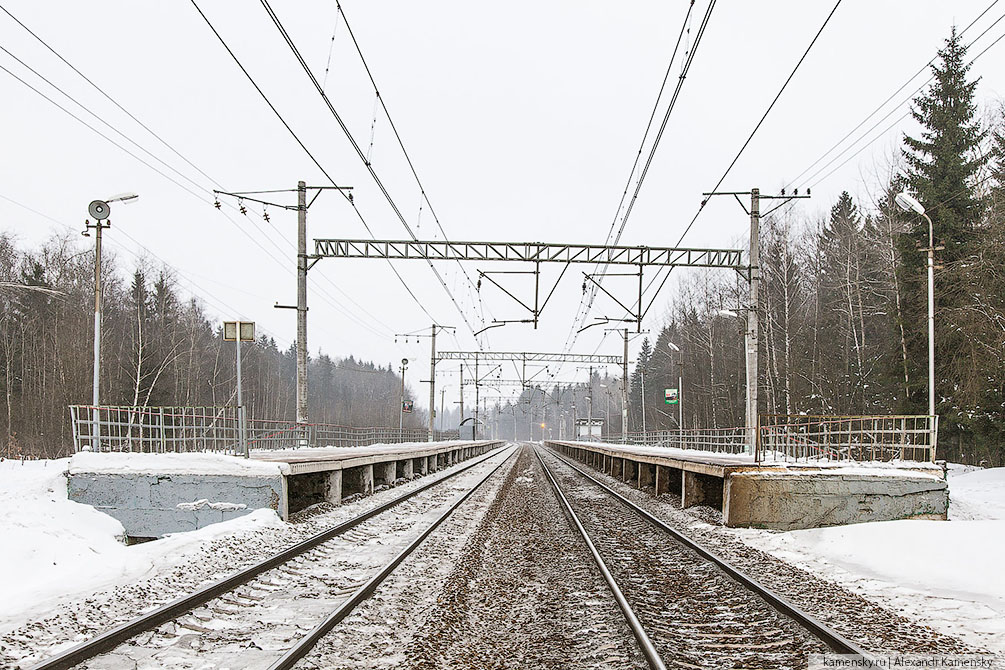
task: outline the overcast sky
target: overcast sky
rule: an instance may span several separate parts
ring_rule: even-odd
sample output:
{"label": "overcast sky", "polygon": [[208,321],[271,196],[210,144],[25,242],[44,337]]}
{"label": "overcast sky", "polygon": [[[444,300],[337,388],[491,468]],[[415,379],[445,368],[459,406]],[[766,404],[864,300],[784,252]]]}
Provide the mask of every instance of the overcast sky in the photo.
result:
{"label": "overcast sky", "polygon": [[[190,162],[168,150],[0,11],[0,44],[171,168],[162,165],[69,101],[2,51],[0,64],[186,188],[171,182],[0,70],[0,221],[27,247],[83,226],[88,201],[126,191],[142,194],[137,205],[114,206],[107,248],[128,269],[140,254],[175,268],[182,289],[203,299],[214,318],[254,320],[285,348],[295,339],[294,312],[272,307],[295,302],[296,213],[272,208],[268,224],[258,204],[248,203],[248,216],[212,206],[214,181],[227,190],[293,189],[300,178],[315,186],[329,183],[245,78],[190,2],[40,2],[0,0],[2,5]],[[426,2],[346,0],[342,6],[447,236],[455,240],[602,243],[607,235],[687,9],[687,2]],[[799,206],[808,215],[823,215],[842,189],[865,201],[905,132],[915,132],[902,103],[929,75],[919,76],[851,139],[894,110],[865,140],[879,138],[846,163],[865,141],[813,176],[832,156],[801,174],[932,58],[955,22],[961,29],[993,6],[964,36],[967,43],[1005,14],[996,1],[845,0],[723,186],[727,190],[813,186],[813,198]],[[672,246],[760,118],[831,9],[834,2],[723,0],[717,3],[621,243]],[[526,319],[522,307],[485,282],[479,296],[454,263],[438,266],[466,321],[422,260],[397,263],[399,274],[423,304],[420,308],[385,262],[324,259],[311,270],[309,349],[388,364],[412,357],[408,380],[420,399],[427,394],[416,380],[428,378],[429,339],[395,342],[394,334],[429,330],[427,311],[441,324],[457,326],[456,337],[440,337],[440,349],[475,349],[472,331],[495,319]],[[260,3],[198,0],[200,7],[293,129],[337,183],[354,187],[354,200],[376,238],[402,239],[408,236]],[[276,2],[272,5],[419,239],[441,238],[385,119],[374,119],[374,93],[333,2]],[[563,351],[581,298],[584,265],[571,267],[536,329],[520,324],[489,330],[481,342],[487,350]],[[749,222],[736,203],[723,197],[708,204],[682,246],[736,247]],[[308,238],[369,236],[347,202],[326,191],[309,211]],[[999,43],[974,63],[982,103],[996,105],[1004,82],[1005,50]],[[620,338],[597,326],[577,338],[575,352],[620,354]],[[672,281],[659,296],[645,326],[656,331],[674,294]],[[518,275],[505,280],[525,301],[533,300],[532,278]],[[598,295],[591,316],[624,316],[612,300]],[[604,286],[632,301],[634,279],[609,278]],[[1004,20],[974,44],[972,58],[1005,32]],[[686,45],[692,45],[708,0],[697,1]],[[467,272],[526,269],[511,262],[500,266],[466,265]],[[456,395],[456,364],[437,379]],[[567,364],[555,379],[585,379],[585,373]],[[672,68],[671,89],[683,65],[684,46]],[[546,267],[542,285],[562,268]],[[295,193],[269,196],[293,204]]]}

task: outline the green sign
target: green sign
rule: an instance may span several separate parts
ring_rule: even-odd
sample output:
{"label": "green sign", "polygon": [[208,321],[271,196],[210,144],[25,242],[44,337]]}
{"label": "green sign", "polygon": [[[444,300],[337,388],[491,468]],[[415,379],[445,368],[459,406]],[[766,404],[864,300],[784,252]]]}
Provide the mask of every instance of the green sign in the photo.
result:
{"label": "green sign", "polygon": [[665,389],[665,404],[670,405],[675,405],[679,403],[679,390],[676,388],[672,388],[668,389]]}

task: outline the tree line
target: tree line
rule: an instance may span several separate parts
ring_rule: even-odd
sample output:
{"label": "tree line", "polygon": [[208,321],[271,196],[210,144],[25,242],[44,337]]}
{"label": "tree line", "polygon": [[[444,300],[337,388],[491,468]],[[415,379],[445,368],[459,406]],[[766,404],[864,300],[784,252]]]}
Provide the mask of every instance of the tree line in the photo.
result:
{"label": "tree line", "polygon": [[[940,416],[939,457],[1001,465],[1005,456],[1005,125],[1000,108],[981,114],[976,99],[978,81],[969,81],[965,48],[954,30],[933,66],[934,84],[914,100],[912,111],[921,133],[904,137],[900,152],[863,202],[843,191],[824,218],[810,218],[787,206],[761,220],[760,369],[760,414],[928,414],[927,277],[928,224],[924,217],[899,209],[894,196],[906,189],[922,203],[933,222],[935,258],[935,359],[936,413]],[[683,279],[654,342],[644,342],[632,382],[632,397],[641,400],[641,378],[645,375],[647,418],[649,428],[676,428],[676,419],[661,413],[664,388],[674,388],[682,376],[685,428],[743,426],[745,403],[744,338],[747,285],[740,277],[708,272]],[[633,403],[632,429],[641,428],[641,407]]]}
{"label": "tree line", "polygon": [[[58,457],[72,451],[72,434],[67,406],[91,403],[92,366],[94,254],[70,236],[53,237],[36,249],[21,249],[10,233],[0,234],[0,376],[3,380],[4,408],[0,416],[1,456]],[[223,341],[221,323],[209,316],[199,299],[183,297],[171,270],[140,261],[130,275],[123,273],[115,257],[105,252],[103,260],[101,403],[105,405],[151,406],[219,406],[236,404],[236,343]],[[401,377],[392,366],[322,354],[309,358],[309,414],[312,422],[359,426],[397,426]],[[296,413],[296,347],[279,348],[274,338],[260,333],[255,342],[242,344],[242,396],[251,418],[290,420]],[[406,416],[406,427],[425,426],[426,414],[419,409]]]}

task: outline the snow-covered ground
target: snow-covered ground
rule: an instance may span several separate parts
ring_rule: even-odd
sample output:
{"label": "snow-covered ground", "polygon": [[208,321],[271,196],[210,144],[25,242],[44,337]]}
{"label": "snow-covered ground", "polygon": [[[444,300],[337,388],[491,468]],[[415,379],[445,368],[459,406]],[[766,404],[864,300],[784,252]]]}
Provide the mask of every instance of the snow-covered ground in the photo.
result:
{"label": "snow-covered ground", "polygon": [[120,540],[124,530],[117,520],[88,506],[68,500],[65,474],[71,459],[46,461],[0,460],[0,594],[0,633],[30,618],[33,613],[47,611],[55,603],[150,574],[184,560],[186,552],[212,539],[244,529],[282,524],[273,510],[257,510],[248,515],[191,532],[177,534],[156,542],[127,547]]}
{"label": "snow-covered ground", "polygon": [[912,520],[881,522],[784,532],[744,529],[734,530],[745,542],[802,568],[836,582],[853,591],[944,632],[1000,654],[1005,654],[1005,576],[1000,567],[1005,551],[1005,468],[978,470],[954,467],[949,469],[950,522]]}

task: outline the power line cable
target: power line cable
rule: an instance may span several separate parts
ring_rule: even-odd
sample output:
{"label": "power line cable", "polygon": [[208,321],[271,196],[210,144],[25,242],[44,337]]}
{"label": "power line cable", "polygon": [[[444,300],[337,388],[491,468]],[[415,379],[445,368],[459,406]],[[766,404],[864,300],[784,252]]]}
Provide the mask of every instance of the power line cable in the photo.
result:
{"label": "power line cable", "polygon": [[[197,188],[210,193],[208,189],[150,151],[86,106],[0,44],[0,49],[36,76],[105,126],[171,171]],[[207,179],[219,187],[218,182],[177,150],[112,97],[21,21],[0,5],[2,10],[74,72],[154,137]],[[95,129],[20,78],[4,68],[10,74],[48,101],[79,121],[111,143],[182,188],[205,203],[210,202],[179,183]],[[363,308],[347,294],[324,277],[326,281],[388,332],[379,333],[345,309],[329,294],[320,290],[323,299],[352,320],[357,321],[361,326],[382,337],[389,338],[393,330]],[[252,237],[231,217],[227,216],[228,220],[276,262],[287,269],[287,265],[274,256]],[[253,226],[280,253],[284,253],[270,236],[252,221]],[[268,224],[292,249],[292,243],[278,231],[274,224]],[[227,203],[233,209],[237,209],[233,204]]]}
{"label": "power line cable", "polygon": [[[348,139],[374,181],[401,223],[413,240],[419,240],[416,236],[395,202],[358,143],[335,108],[277,15],[266,0],[261,0],[262,5],[306,74],[322,98],[329,110]],[[476,331],[439,272],[431,260],[426,259],[427,263],[469,329],[476,342],[481,347]]]}
{"label": "power line cable", "polygon": [[[298,144],[329,181],[333,186],[338,184],[329,174],[292,128],[240,61],[209,19],[194,0],[190,0],[193,6],[241,71]],[[394,266],[388,261],[395,275],[424,314],[432,320],[436,320],[430,313],[408,285]],[[337,191],[347,200],[371,237],[375,238],[365,219],[355,203],[343,190]]]}

